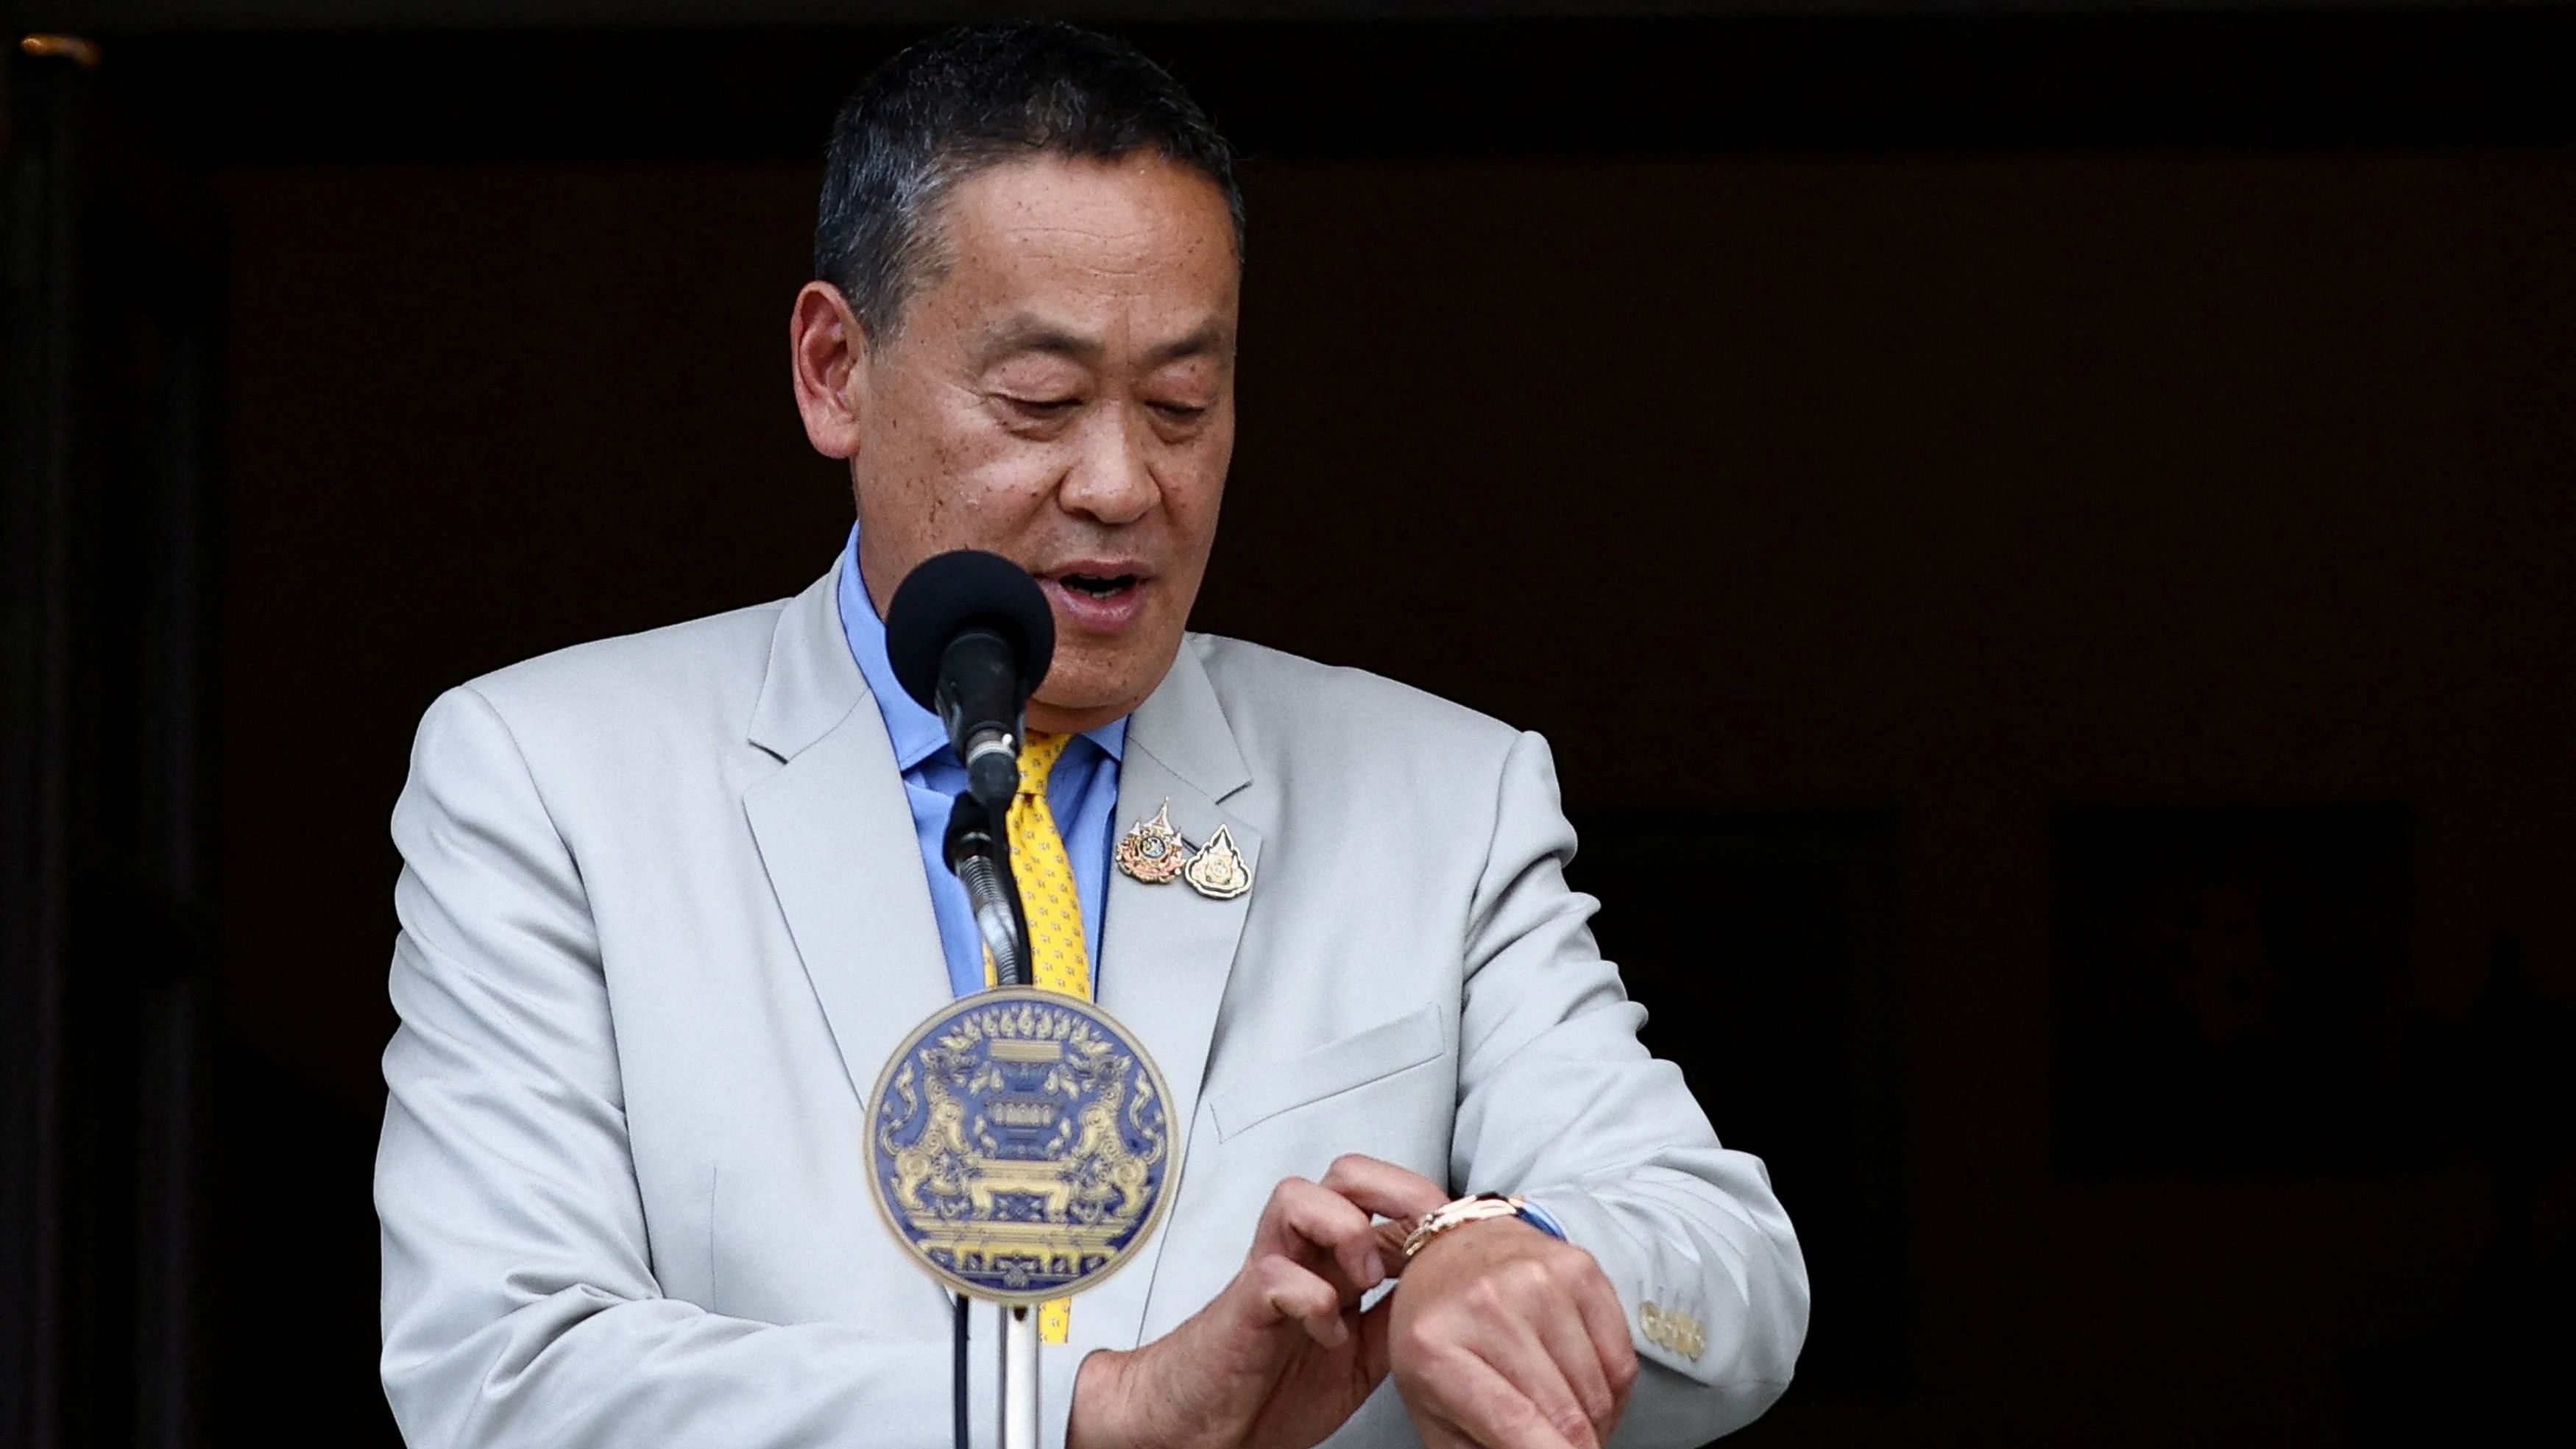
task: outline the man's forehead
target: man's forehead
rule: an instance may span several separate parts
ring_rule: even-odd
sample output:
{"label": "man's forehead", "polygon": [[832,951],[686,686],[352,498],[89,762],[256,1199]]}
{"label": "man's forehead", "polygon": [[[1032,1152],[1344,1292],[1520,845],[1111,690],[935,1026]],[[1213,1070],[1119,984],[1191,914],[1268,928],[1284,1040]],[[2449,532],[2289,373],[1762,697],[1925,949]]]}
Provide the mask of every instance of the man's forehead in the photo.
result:
{"label": "man's forehead", "polygon": [[1166,161],[1150,160],[1131,165],[1042,157],[991,165],[964,179],[938,202],[933,216],[951,259],[1010,273],[1063,269],[1095,275],[1112,286],[1175,280],[1178,272],[1205,283],[1238,270],[1231,215],[1213,182]]}

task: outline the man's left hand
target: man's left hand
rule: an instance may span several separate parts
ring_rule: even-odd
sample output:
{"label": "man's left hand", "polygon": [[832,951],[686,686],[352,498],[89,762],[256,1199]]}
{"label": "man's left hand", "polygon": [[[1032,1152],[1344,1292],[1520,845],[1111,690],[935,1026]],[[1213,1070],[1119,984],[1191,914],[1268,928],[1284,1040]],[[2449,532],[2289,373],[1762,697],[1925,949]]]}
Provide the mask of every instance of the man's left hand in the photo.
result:
{"label": "man's left hand", "polygon": [[1437,1234],[1403,1267],[1390,1326],[1391,1371],[1426,1449],[1599,1449],[1615,1429],[1639,1367],[1617,1294],[1590,1253],[1512,1218],[1469,1223]]}

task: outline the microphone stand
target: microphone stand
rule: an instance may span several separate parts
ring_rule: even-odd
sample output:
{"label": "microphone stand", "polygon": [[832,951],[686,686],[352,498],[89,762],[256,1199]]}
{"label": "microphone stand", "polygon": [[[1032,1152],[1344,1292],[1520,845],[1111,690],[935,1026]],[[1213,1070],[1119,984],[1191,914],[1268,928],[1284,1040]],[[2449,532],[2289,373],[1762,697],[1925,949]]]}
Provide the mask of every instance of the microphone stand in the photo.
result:
{"label": "microphone stand", "polygon": [[957,795],[944,836],[943,857],[965,888],[978,932],[994,963],[997,986],[1024,986],[1032,983],[1026,947],[1028,935],[1024,911],[1010,862],[1007,841],[995,827],[990,811],[971,791]]}
{"label": "microphone stand", "polygon": [[[943,857],[966,889],[978,932],[993,960],[997,986],[1024,986],[1033,983],[1025,915],[1003,833],[995,829],[992,815],[971,789],[956,796],[943,842]],[[999,1392],[1002,1449],[1038,1449],[1038,1323],[1029,1307],[1001,1305],[1002,1323]],[[966,1440],[965,1386],[967,1371],[964,1301],[961,1297],[955,1344],[957,1449],[971,1449]]]}

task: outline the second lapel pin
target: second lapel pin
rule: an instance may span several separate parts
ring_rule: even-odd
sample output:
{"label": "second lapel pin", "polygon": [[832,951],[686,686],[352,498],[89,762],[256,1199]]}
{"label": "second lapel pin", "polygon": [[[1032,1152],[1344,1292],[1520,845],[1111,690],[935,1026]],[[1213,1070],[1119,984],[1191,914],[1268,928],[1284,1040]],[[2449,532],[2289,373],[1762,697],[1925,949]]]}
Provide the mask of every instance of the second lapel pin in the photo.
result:
{"label": "second lapel pin", "polygon": [[1216,900],[1232,899],[1245,893],[1252,885],[1252,873],[1232,839],[1229,827],[1220,826],[1211,839],[1192,856],[1182,873],[1184,880],[1201,895]]}

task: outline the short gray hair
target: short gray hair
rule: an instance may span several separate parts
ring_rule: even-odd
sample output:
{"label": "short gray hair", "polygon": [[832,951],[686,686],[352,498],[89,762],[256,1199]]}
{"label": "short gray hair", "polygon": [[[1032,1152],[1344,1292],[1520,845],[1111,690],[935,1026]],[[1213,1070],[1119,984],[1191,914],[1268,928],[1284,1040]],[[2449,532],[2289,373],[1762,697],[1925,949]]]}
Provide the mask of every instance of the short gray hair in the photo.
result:
{"label": "short gray hair", "polygon": [[841,291],[871,342],[887,343],[899,332],[903,308],[944,264],[934,211],[950,189],[979,170],[1007,161],[1048,154],[1109,160],[1148,150],[1203,175],[1218,186],[1228,205],[1238,260],[1243,253],[1244,211],[1229,144],[1176,80],[1125,42],[1058,22],[1022,21],[959,27],[906,48],[872,73],[842,107],[834,124],[815,234],[814,275]]}

